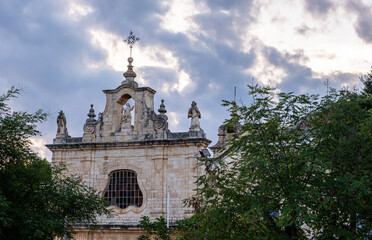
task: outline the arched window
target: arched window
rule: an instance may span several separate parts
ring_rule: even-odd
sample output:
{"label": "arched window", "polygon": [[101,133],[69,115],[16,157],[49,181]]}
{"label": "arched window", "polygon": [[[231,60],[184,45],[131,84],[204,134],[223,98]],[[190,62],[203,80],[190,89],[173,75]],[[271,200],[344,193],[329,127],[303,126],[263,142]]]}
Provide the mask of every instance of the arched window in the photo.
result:
{"label": "arched window", "polygon": [[109,183],[106,189],[104,196],[110,203],[110,204],[118,207],[124,209],[130,206],[141,207],[143,203],[143,195],[139,187],[137,179],[137,173],[131,170],[116,170],[118,171],[110,172]]}

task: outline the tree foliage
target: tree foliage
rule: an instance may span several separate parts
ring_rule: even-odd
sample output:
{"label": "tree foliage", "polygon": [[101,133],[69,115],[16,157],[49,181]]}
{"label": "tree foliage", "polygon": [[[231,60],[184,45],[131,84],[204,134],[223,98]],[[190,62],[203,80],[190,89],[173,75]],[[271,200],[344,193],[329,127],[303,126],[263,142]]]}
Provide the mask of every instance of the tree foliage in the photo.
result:
{"label": "tree foliage", "polygon": [[361,82],[364,84],[363,94],[368,97],[368,96],[372,96],[372,66],[371,69],[369,73],[365,74],[360,77]]}
{"label": "tree foliage", "polygon": [[180,222],[184,239],[366,239],[372,235],[371,223],[372,169],[372,98],[366,83],[362,93],[332,90],[329,95],[321,98],[316,95],[296,95],[292,93],[275,93],[273,88],[254,86],[249,86],[254,101],[250,106],[238,105],[234,102],[225,102],[233,117],[225,123],[233,128],[237,123],[241,124],[242,130],[232,136],[227,148],[220,159],[203,159],[202,163],[206,169],[207,174],[197,179],[197,195],[187,203],[195,207],[195,216]]}
{"label": "tree foliage", "polygon": [[143,216],[140,222],[140,227],[144,230],[145,230],[146,234],[139,237],[138,236],[138,240],[148,240],[152,239],[159,240],[172,240],[171,235],[173,234],[174,236],[174,229],[172,228],[167,228],[167,224],[165,218],[161,216],[160,217],[155,219],[155,221],[151,222],[149,217],[147,216]]}
{"label": "tree foliage", "polygon": [[55,237],[72,237],[72,225],[76,222],[94,224],[97,215],[110,213],[105,209],[105,200],[101,198],[95,190],[86,186],[80,179],[74,176],[68,177],[63,177],[64,166],[51,166],[49,162],[41,158],[32,150],[29,138],[39,134],[36,124],[45,120],[47,115],[40,110],[34,113],[12,111],[6,102],[19,94],[19,90],[12,88],[4,95],[0,96],[0,239],[55,239]]}

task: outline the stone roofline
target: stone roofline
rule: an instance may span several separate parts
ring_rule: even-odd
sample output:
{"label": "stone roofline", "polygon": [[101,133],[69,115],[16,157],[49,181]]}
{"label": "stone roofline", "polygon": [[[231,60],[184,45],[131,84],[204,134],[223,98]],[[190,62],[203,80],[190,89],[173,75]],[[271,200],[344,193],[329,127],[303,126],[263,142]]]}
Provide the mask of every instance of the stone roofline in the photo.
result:
{"label": "stone roofline", "polygon": [[154,94],[157,92],[153,89],[149,87],[134,87],[131,85],[127,83],[125,83],[119,86],[115,89],[112,89],[102,90],[105,94],[108,93],[114,93],[118,92],[121,88],[126,87],[132,88],[133,90],[140,91],[148,91]]}
{"label": "stone roofline", "polygon": [[45,145],[48,149],[52,150],[59,149],[63,149],[86,148],[95,148],[118,147],[141,146],[156,146],[163,145],[167,146],[171,145],[188,144],[192,144],[199,143],[209,145],[211,142],[211,140],[201,137],[196,137],[194,138],[188,138],[166,139],[149,139],[136,141],[114,142],[81,142],[81,138],[74,138],[66,139],[67,141],[60,143],[49,144]]}
{"label": "stone roofline", "polygon": [[[96,224],[76,223],[73,226],[74,229],[89,229],[93,226],[94,226],[101,230],[110,229],[119,229],[138,230],[142,230],[142,227],[136,222],[116,223],[112,222],[114,223],[109,223],[105,224],[105,223]],[[176,220],[171,219],[169,224],[172,228],[173,227],[177,226],[176,221],[181,219],[174,219]]]}
{"label": "stone roofline", "polygon": [[226,144],[219,141],[214,145],[209,147],[211,149],[217,149],[225,147]]}

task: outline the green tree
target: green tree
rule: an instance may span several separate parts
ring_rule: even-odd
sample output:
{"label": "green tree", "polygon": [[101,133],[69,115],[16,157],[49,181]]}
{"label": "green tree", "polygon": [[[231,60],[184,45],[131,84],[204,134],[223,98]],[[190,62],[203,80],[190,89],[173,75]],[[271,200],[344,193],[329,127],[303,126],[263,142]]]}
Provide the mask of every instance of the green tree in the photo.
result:
{"label": "green tree", "polygon": [[87,187],[80,179],[74,176],[68,177],[63,176],[64,166],[53,166],[46,160],[41,158],[31,150],[31,144],[29,138],[39,134],[35,124],[46,119],[46,114],[40,110],[34,113],[12,111],[6,102],[19,94],[19,90],[11,88],[8,92],[0,97],[0,239],[55,239],[55,237],[72,237],[72,225],[77,222],[82,223],[94,224],[98,215],[110,213],[105,209],[105,200],[92,188]]}
{"label": "green tree", "polygon": [[[243,129],[231,138],[228,147],[220,159],[202,159],[207,174],[197,179],[197,195],[187,204],[195,206],[195,216],[181,221],[180,226],[184,239],[350,239],[366,239],[372,235],[371,223],[372,155],[372,123],[371,96],[354,92],[332,90],[328,96],[320,98],[316,95],[296,95],[292,93],[283,93],[275,94],[275,90],[265,87],[249,86],[251,94],[254,100],[251,106],[238,105],[234,102],[225,102],[225,106],[229,106],[232,118],[225,123],[232,128],[239,122]],[[231,159],[227,162],[224,157]]]}
{"label": "green tree", "polygon": [[370,72],[361,76],[360,79],[361,81],[364,85],[363,93],[368,97],[368,96],[372,96],[372,66]]}
{"label": "green tree", "polygon": [[155,221],[151,222],[149,217],[145,216],[141,219],[140,223],[140,227],[144,230],[145,230],[146,234],[139,237],[138,236],[138,240],[149,240],[153,238],[153,239],[158,240],[170,240],[173,232],[173,229],[167,228],[166,220],[164,217],[160,216],[160,217],[155,219]]}

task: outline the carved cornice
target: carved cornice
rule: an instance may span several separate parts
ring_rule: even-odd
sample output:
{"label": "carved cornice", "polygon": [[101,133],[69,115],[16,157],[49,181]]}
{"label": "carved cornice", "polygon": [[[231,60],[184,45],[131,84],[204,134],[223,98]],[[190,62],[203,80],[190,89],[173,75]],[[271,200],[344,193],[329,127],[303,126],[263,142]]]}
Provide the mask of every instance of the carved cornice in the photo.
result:
{"label": "carved cornice", "polygon": [[69,143],[53,144],[49,144],[45,145],[48,149],[52,150],[61,149],[81,149],[104,148],[119,148],[137,146],[154,146],[169,145],[192,144],[204,144],[209,145],[211,142],[211,140],[204,138],[185,138],[181,139],[159,139],[147,140],[135,141],[117,142],[113,142],[91,143],[93,142],[85,143],[80,142],[78,143]]}
{"label": "carved cornice", "polygon": [[149,87],[139,87],[135,88],[132,86],[128,84],[124,84],[126,85],[121,85],[116,88],[117,89],[113,89],[103,90],[103,91],[105,94],[110,93],[115,93],[120,92],[118,91],[122,88],[130,88],[134,90],[135,91],[148,91],[154,94],[157,92],[153,89]]}

